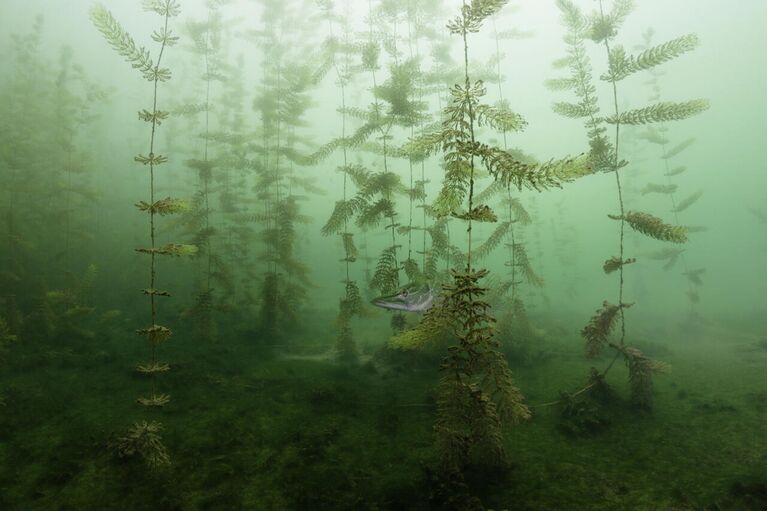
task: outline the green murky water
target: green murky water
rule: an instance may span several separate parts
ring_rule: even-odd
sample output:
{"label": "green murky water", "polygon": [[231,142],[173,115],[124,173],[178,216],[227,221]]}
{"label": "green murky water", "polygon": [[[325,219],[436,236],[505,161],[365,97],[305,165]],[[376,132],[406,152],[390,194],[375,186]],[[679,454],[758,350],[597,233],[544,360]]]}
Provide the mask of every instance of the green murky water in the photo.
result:
{"label": "green murky water", "polygon": [[767,510],[767,311],[763,303],[767,206],[759,145],[766,106],[758,57],[767,10],[763,2],[586,0],[507,1],[503,0],[172,0],[72,2],[6,0],[0,7],[0,506],[9,510],[100,509],[205,510]]}

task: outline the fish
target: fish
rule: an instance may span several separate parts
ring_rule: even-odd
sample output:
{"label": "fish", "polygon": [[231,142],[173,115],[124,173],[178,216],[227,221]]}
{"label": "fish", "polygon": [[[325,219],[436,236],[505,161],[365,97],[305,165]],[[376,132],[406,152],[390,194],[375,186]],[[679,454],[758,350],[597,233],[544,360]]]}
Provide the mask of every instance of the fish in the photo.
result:
{"label": "fish", "polygon": [[410,283],[401,288],[395,294],[381,296],[371,301],[373,305],[384,309],[411,312],[416,312],[423,313],[432,307],[434,299],[434,289],[429,283]]}

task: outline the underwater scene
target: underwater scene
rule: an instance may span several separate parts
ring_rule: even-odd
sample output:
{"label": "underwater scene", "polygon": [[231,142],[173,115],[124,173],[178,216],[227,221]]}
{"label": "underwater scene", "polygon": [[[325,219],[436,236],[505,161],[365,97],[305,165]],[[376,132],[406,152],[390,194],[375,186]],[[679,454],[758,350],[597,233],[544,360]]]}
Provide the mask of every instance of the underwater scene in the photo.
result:
{"label": "underwater scene", "polygon": [[767,176],[764,160],[767,1],[755,0],[5,0],[0,3],[0,511],[159,510],[734,511],[767,510]]}

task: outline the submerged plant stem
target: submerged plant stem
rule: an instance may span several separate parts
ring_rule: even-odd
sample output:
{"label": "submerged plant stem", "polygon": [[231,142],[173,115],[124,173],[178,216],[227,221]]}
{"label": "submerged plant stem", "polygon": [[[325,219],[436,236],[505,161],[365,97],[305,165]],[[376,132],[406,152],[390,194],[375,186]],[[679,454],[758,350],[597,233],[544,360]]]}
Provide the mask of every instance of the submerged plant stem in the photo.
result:
{"label": "submerged plant stem", "polygon": [[[156,243],[155,212],[153,207],[149,210],[150,220],[151,256],[150,269],[150,289],[156,289],[155,285],[156,279]],[[153,87],[153,112],[157,112],[157,106],[159,75],[158,73],[166,45],[165,39],[163,39],[157,61],[155,65],[155,75]],[[150,173],[150,204],[155,204],[154,170],[154,163],[153,158],[149,161]],[[154,154],[154,149],[157,120],[156,116],[153,116],[152,120],[149,151],[150,157]],[[150,294],[151,324],[152,326],[156,325],[157,310],[155,300],[155,294]],[[151,362],[154,366],[157,362],[156,358],[157,343],[151,341]],[[156,393],[156,381],[155,374],[152,372],[150,376],[152,395]],[[167,10],[164,16],[164,33],[167,33],[170,14]]]}
{"label": "submerged plant stem", "polygon": [[[615,175],[621,219],[620,220],[619,261],[624,262],[625,211],[622,188],[619,169],[619,160],[620,122],[615,122],[615,129],[614,151],[613,170]],[[621,264],[619,268],[619,285],[618,302],[620,318],[620,327],[621,331],[620,342],[620,346],[624,346],[626,333],[625,316],[624,306],[622,308],[624,292],[624,265]],[[619,118],[619,113],[617,89],[617,85],[614,78],[610,80],[612,86],[614,111],[616,118]],[[611,54],[611,51],[608,39],[604,39],[604,44],[608,58]],[[603,0],[599,0],[600,15],[604,18],[603,4]],[[606,373],[612,365],[612,363],[605,372]]]}

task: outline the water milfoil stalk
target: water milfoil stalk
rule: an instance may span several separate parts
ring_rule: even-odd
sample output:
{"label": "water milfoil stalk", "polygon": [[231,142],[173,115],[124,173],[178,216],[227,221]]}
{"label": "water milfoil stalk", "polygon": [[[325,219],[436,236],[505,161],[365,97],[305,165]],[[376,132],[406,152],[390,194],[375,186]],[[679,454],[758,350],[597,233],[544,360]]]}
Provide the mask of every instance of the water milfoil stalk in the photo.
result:
{"label": "water milfoil stalk", "polygon": [[[618,106],[618,82],[635,73],[655,67],[693,48],[695,41],[684,37],[644,51],[636,55],[628,55],[623,47],[614,43],[619,28],[633,8],[632,0],[615,0],[609,13],[604,10],[603,0],[599,0],[597,13],[588,18],[569,0],[557,0],[557,4],[563,15],[563,21],[568,30],[565,40],[568,46],[568,55],[564,60],[572,74],[569,78],[549,80],[547,85],[554,90],[572,90],[579,99],[578,103],[557,102],[553,109],[562,116],[573,118],[584,118],[590,145],[589,158],[594,169],[614,174],[619,212],[608,217],[619,222],[618,254],[604,261],[603,268],[606,275],[618,271],[618,299],[616,304],[605,301],[581,332],[588,356],[595,356],[608,346],[616,353],[604,371],[593,373],[588,389],[600,383],[619,357],[623,357],[628,368],[633,402],[638,408],[649,409],[652,405],[652,374],[662,371],[666,367],[662,363],[649,359],[638,350],[627,345],[626,335],[625,309],[633,305],[625,301],[624,266],[637,262],[635,258],[626,258],[624,241],[627,226],[637,232],[660,241],[683,243],[687,240],[687,228],[669,224],[654,215],[639,211],[628,211],[625,206],[620,169],[628,163],[620,159],[619,152],[621,125],[643,125],[687,118],[707,108],[707,101],[697,100],[677,103],[663,102],[633,110],[621,111]],[[611,84],[612,115],[597,118],[598,110],[596,88],[592,82],[591,66],[585,50],[585,42],[588,38],[605,49],[609,69],[599,78]],[[605,135],[610,124],[614,127],[614,136],[612,141]],[[620,333],[616,341],[610,340],[610,335],[617,326]]]}
{"label": "water milfoil stalk", "polygon": [[171,71],[162,65],[163,57],[167,48],[174,45],[178,40],[169,29],[169,20],[180,13],[180,5],[174,0],[149,0],[144,3],[145,9],[161,16],[164,24],[152,34],[152,38],[159,46],[156,61],[152,57],[149,50],[137,45],[133,39],[104,7],[98,5],[91,10],[91,18],[108,43],[152,84],[152,101],[151,110],[143,109],[138,114],[140,120],[147,122],[150,126],[148,154],[138,154],[134,160],[149,169],[149,201],[140,201],[135,205],[139,210],[147,213],[149,217],[149,247],[135,249],[149,257],[149,286],[141,292],[149,298],[149,311],[150,325],[137,331],[139,335],[146,337],[150,344],[150,360],[138,366],[138,371],[149,376],[151,384],[150,396],[138,398],[138,402],[147,407],[165,406],[170,400],[168,395],[157,391],[156,376],[169,370],[168,364],[159,362],[157,356],[158,345],[172,336],[171,329],[158,323],[157,298],[170,296],[169,292],[157,289],[157,256],[178,256],[195,252],[197,248],[189,245],[170,244],[158,246],[157,241],[156,220],[158,215],[166,215],[181,212],[185,207],[184,201],[170,198],[156,199],[155,186],[155,169],[168,162],[168,157],[156,152],[156,132],[161,123],[168,118],[169,113],[158,109],[159,85],[171,79]]}
{"label": "water milfoil stalk", "polygon": [[452,19],[448,25],[450,32],[461,37],[463,58],[463,85],[456,85],[449,91],[453,101],[445,109],[441,128],[412,139],[407,149],[425,156],[436,151],[443,151],[445,176],[433,209],[442,217],[452,217],[467,222],[467,247],[464,271],[452,270],[453,284],[444,287],[442,295],[416,328],[397,336],[396,344],[418,346],[448,329],[458,344],[450,347],[441,367],[436,430],[443,474],[460,477],[465,467],[482,452],[482,463],[502,462],[501,428],[503,424],[524,420],[529,414],[503,355],[498,351],[489,304],[483,298],[487,290],[479,283],[489,272],[473,269],[473,222],[497,222],[497,217],[490,207],[475,200],[475,174],[479,164],[503,185],[543,189],[571,180],[588,172],[581,159],[553,160],[544,164],[525,164],[506,150],[483,143],[477,138],[476,127],[488,126],[498,131],[517,131],[526,125],[522,117],[504,108],[497,108],[480,102],[486,91],[481,81],[472,82],[469,72],[469,34],[479,31],[485,19],[499,11],[507,2],[496,0],[474,0],[470,4],[464,0],[460,15]]}

